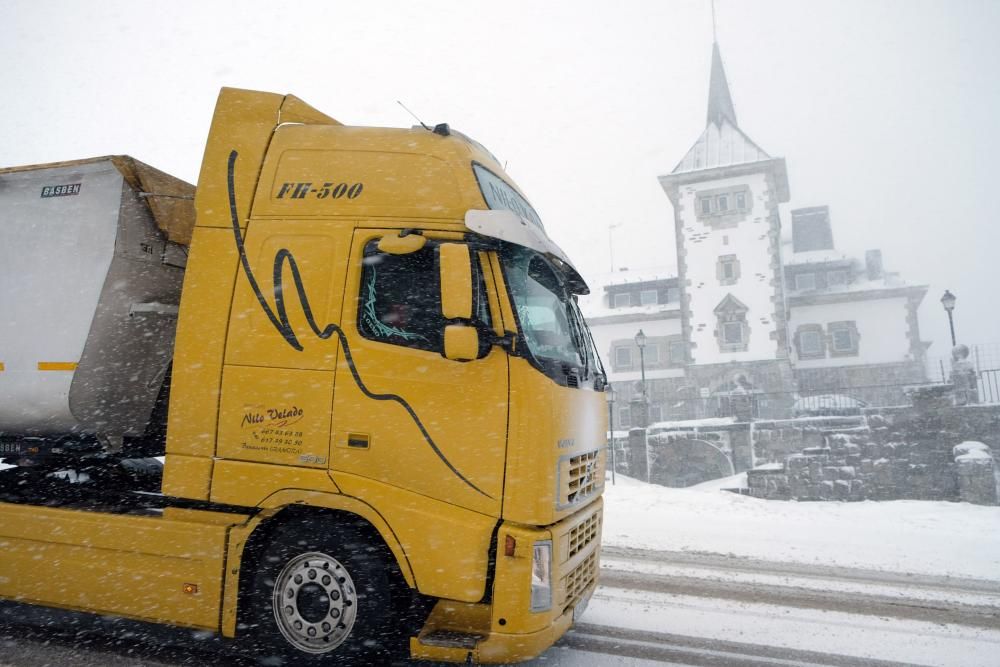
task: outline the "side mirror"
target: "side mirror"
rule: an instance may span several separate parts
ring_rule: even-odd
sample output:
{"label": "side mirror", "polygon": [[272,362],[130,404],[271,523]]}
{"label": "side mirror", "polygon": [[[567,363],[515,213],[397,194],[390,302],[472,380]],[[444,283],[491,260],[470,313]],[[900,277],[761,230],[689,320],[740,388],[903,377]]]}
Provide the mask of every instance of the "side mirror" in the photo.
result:
{"label": "side mirror", "polygon": [[386,236],[380,239],[377,246],[378,250],[381,252],[393,255],[401,255],[410,254],[423,248],[426,244],[426,237],[416,234],[401,234],[397,236]]}
{"label": "side mirror", "polygon": [[442,315],[446,322],[453,322],[446,325],[444,331],[444,356],[448,359],[459,361],[468,361],[478,359],[480,350],[480,339],[478,330],[471,322],[473,305],[471,256],[468,245],[457,243],[444,243],[439,246],[439,262]]}
{"label": "side mirror", "polygon": [[472,272],[470,251],[468,245],[456,243],[444,243],[439,246],[439,264],[441,291],[441,301],[442,315],[446,320],[459,319],[469,320],[472,316]]}
{"label": "side mirror", "polygon": [[480,345],[479,333],[473,325],[452,324],[445,327],[444,334],[444,355],[447,359],[459,361],[470,361],[478,358]]}

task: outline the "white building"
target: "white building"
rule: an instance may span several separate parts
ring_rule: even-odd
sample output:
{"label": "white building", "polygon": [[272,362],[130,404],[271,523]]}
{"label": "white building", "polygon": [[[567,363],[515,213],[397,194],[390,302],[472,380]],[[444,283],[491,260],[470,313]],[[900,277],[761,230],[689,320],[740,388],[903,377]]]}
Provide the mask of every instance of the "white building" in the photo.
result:
{"label": "white building", "polygon": [[[618,397],[616,424],[627,426],[642,421],[641,378],[645,370],[649,422],[716,415],[728,408],[716,399],[750,391],[760,416],[788,414],[798,395],[836,394],[878,403],[901,393],[901,385],[924,380],[926,344],[920,340],[916,309],[926,292],[926,286],[910,286],[883,270],[881,251],[869,251],[862,262],[836,251],[828,207],[792,209],[790,230],[784,231],[778,206],[790,200],[785,160],[770,156],[739,127],[717,43],[713,49],[706,129],[672,172],[658,178],[673,206],[678,275],[653,271],[617,274],[594,282],[594,294],[582,303]],[[641,330],[647,339],[641,353],[634,336]]]}

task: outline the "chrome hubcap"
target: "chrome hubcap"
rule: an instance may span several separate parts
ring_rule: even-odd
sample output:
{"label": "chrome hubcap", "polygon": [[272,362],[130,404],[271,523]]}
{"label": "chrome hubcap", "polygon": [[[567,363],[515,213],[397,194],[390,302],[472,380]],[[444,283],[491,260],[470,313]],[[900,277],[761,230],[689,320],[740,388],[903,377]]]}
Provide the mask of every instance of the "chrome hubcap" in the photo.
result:
{"label": "chrome hubcap", "polygon": [[310,653],[324,653],[334,649],[346,640],[354,624],[357,611],[357,596],[354,584],[347,570],[334,558],[323,553],[311,552],[300,555],[289,561],[277,576],[273,596],[273,610],[277,625],[283,636],[298,649]]}

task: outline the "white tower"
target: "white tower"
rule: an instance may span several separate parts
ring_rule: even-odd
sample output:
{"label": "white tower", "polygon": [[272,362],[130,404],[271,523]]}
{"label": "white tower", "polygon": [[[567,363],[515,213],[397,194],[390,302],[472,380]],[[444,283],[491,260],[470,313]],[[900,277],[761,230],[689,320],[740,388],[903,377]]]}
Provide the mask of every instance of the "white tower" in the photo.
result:
{"label": "white tower", "polygon": [[789,201],[789,188],[784,158],[771,158],[739,128],[717,42],[713,46],[706,129],[672,172],[658,178],[674,207],[680,290],[682,294],[682,331],[689,348],[688,379],[704,393],[731,390],[740,374],[758,391],[787,391],[795,387],[787,347],[787,321],[780,251],[779,204]]}

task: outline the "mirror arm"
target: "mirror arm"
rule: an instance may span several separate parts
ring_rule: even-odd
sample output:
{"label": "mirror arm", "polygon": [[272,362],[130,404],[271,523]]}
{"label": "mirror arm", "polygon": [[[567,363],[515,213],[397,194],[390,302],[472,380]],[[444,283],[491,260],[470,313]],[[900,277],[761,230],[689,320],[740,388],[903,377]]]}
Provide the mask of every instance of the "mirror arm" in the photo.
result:
{"label": "mirror arm", "polygon": [[517,333],[507,331],[502,335],[493,334],[490,340],[490,344],[500,347],[512,356],[519,356],[518,350],[521,348],[521,338]]}

